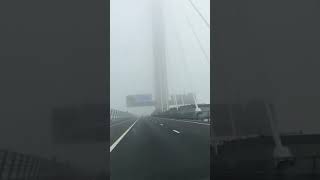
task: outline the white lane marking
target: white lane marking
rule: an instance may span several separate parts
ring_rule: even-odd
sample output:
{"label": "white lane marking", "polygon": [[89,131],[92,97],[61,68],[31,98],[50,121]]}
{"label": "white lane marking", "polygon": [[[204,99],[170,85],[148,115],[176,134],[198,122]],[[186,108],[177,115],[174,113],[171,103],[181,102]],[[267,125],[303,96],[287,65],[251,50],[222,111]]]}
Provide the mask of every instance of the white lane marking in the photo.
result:
{"label": "white lane marking", "polygon": [[159,125],[163,126],[163,124],[161,124]]}
{"label": "white lane marking", "polygon": [[197,124],[204,125],[208,125],[209,127],[210,123],[201,123],[193,121],[186,121],[173,119],[161,118],[160,119],[175,121],[182,122]]}
{"label": "white lane marking", "polygon": [[112,151],[119,143],[130,130],[135,124],[139,119],[138,119],[123,133],[112,145],[111,147],[110,145],[110,152],[112,152]]}
{"label": "white lane marking", "polygon": [[110,127],[116,126],[124,123],[124,122],[128,122],[130,120],[125,120],[125,121],[118,123],[112,124]]}
{"label": "white lane marking", "polygon": [[180,132],[176,130],[172,130],[175,132],[179,134],[180,134]]}

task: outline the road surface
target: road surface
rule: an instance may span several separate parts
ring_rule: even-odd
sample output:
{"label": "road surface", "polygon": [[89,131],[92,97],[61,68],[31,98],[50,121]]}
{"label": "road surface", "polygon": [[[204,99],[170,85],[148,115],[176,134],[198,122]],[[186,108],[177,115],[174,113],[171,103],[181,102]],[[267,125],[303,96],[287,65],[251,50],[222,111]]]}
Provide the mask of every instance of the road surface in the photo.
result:
{"label": "road surface", "polygon": [[111,123],[110,136],[110,157],[110,166],[111,180],[210,180],[210,135],[209,124],[206,122],[183,120],[162,119],[153,117],[144,117],[139,119],[133,119]]}

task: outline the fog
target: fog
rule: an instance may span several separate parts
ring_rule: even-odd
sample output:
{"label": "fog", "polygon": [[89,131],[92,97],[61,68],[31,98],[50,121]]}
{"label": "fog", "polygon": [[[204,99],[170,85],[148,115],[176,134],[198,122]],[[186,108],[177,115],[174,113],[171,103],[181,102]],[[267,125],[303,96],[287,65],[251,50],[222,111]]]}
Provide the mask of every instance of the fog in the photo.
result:
{"label": "fog", "polygon": [[[110,58],[110,107],[121,110],[126,110],[141,114],[150,113],[153,109],[153,107],[126,108],[126,103],[125,99],[127,95],[141,94],[146,93],[152,93],[154,98],[154,67],[153,44],[152,23],[152,4],[154,0],[138,0],[134,1],[128,0],[111,0],[110,15]],[[188,0],[163,0],[164,18],[163,16],[164,23],[163,30],[165,37],[165,43],[169,94],[173,94],[195,92],[197,96],[199,103],[209,103],[210,97],[210,69],[209,65],[210,55],[210,30],[192,6]],[[199,11],[208,22],[210,21],[210,0],[199,0],[194,2]],[[198,38],[204,51],[202,51],[197,39]],[[189,18],[191,26],[187,23]],[[196,38],[193,32],[196,32]]]}

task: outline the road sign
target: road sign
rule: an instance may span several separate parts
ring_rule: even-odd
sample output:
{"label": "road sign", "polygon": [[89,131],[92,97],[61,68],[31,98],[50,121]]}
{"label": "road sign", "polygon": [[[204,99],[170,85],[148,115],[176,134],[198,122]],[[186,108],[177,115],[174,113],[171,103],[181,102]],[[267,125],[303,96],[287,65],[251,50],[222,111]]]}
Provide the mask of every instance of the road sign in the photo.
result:
{"label": "road sign", "polygon": [[127,107],[133,107],[150,106],[154,106],[154,102],[152,98],[152,94],[140,94],[136,95],[131,95],[127,96],[126,100],[127,102]]}

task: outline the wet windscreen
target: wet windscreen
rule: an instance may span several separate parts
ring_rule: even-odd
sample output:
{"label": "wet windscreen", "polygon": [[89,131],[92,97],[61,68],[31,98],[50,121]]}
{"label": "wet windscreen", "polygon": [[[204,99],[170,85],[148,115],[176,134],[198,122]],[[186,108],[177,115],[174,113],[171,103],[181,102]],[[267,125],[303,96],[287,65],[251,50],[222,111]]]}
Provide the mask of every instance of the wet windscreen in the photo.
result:
{"label": "wet windscreen", "polygon": [[162,0],[110,0],[110,58],[110,118],[110,180],[210,180],[210,175],[210,37],[210,0],[186,0],[182,1]]}

